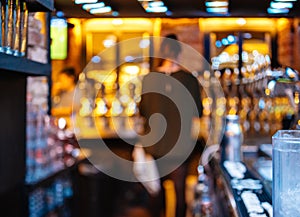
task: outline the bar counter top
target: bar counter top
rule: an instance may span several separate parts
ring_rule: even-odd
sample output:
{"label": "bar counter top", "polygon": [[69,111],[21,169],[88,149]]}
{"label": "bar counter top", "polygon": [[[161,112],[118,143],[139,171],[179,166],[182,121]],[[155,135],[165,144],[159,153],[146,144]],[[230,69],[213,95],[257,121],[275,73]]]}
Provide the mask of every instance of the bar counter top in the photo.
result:
{"label": "bar counter top", "polygon": [[[222,208],[223,212],[222,216],[227,217],[243,217],[258,216],[262,217],[264,216],[268,217],[272,216],[272,202],[271,191],[272,181],[270,180],[272,177],[272,167],[271,169],[272,161],[269,155],[269,153],[271,146],[271,136],[257,135],[246,135],[244,141],[242,148],[243,154],[243,162],[220,162],[218,154],[210,161],[207,169],[208,173],[214,184],[214,192],[220,207]],[[263,151],[261,147],[266,148]]]}

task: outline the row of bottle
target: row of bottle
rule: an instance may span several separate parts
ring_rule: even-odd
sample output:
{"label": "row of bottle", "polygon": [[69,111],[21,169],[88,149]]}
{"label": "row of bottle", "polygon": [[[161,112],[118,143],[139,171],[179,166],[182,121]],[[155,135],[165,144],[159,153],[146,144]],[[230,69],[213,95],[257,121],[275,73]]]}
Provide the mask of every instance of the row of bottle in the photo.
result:
{"label": "row of bottle", "polygon": [[66,123],[65,120],[61,119],[50,118],[49,116],[38,113],[37,120],[36,124],[32,124],[35,122],[29,121],[27,123],[27,143],[26,150],[27,148],[26,161],[27,172],[26,175],[26,183],[31,184],[35,183],[50,176],[51,175],[74,164],[79,156],[80,152],[79,146],[76,139],[74,134],[68,130],[62,129],[57,125],[61,125],[61,123],[59,124],[56,122],[62,122]]}
{"label": "row of bottle", "polygon": [[[285,77],[286,69],[272,70],[268,67],[264,67],[259,69],[264,71],[248,72],[246,68],[242,68],[242,77],[239,79],[239,70],[236,68],[232,70],[228,68],[213,73],[207,72],[204,73],[203,79],[204,89],[209,93],[203,96],[204,115],[209,116],[222,117],[227,114],[232,115],[237,115],[240,117],[240,121],[244,133],[255,133],[269,134],[271,135],[278,130],[284,128],[283,122],[286,117],[297,115],[299,100],[299,91],[293,87],[292,78],[284,78],[291,81],[289,82],[291,83],[283,85],[277,81]],[[288,88],[295,91],[292,97],[290,97],[285,93]],[[215,89],[219,87],[219,94]]]}
{"label": "row of bottle", "polygon": [[37,115],[37,122],[35,123],[32,121],[27,121],[27,145],[26,164],[27,168],[26,179],[27,184],[34,183],[45,178],[58,171],[63,169],[65,167],[64,160],[64,145],[63,141],[61,137],[63,137],[63,132],[57,129],[57,127],[50,118],[45,115],[38,112]]}
{"label": "row of bottle", "polygon": [[73,196],[73,190],[72,183],[69,177],[64,177],[58,178],[49,186],[45,187],[41,187],[36,189],[30,193],[28,199],[29,217],[36,217],[49,216],[49,213],[53,212],[53,216],[69,217],[71,214],[70,207],[67,206],[66,200]]}
{"label": "row of bottle", "polygon": [[79,111],[79,116],[87,116],[92,115],[96,117],[100,117],[105,116],[105,117],[126,116],[135,116],[138,112],[137,102],[140,100],[136,98],[135,88],[135,84],[131,83],[127,86],[129,93],[123,94],[120,88],[116,87],[114,95],[110,96],[106,93],[105,84],[101,83],[97,83],[95,86],[95,102],[91,102],[91,100],[87,97],[81,98],[81,108]]}
{"label": "row of bottle", "polygon": [[[93,88],[94,94],[89,93],[85,94],[86,89],[80,90],[83,92],[82,97],[80,101],[81,105],[78,114],[80,118],[84,118],[90,121],[87,125],[92,125],[93,120],[97,124],[97,128],[101,130],[107,131],[111,130],[115,131],[122,130],[130,130],[134,127],[135,121],[135,117],[139,112],[138,108],[138,104],[140,99],[137,95],[136,90],[136,86],[134,83],[130,83],[126,86],[119,88],[117,84],[113,91],[111,90],[106,90],[105,83],[96,83]],[[111,93],[107,93],[110,91]],[[93,95],[92,97],[89,95]]]}
{"label": "row of bottle", "polygon": [[28,77],[27,82],[27,105],[26,128],[26,165],[27,169],[26,178],[26,183],[31,184],[43,179],[58,171],[63,169],[67,166],[72,165],[75,161],[79,154],[79,148],[73,133],[64,129],[66,125],[66,121],[63,119],[58,119],[51,117],[47,114],[48,108],[48,85],[46,77],[40,76],[42,77]]}
{"label": "row of bottle", "polygon": [[21,56],[25,56],[27,43],[28,19],[28,13],[27,4],[25,0],[1,0],[0,3],[1,10],[0,13],[1,17],[0,40],[0,52],[2,52],[10,55]]}
{"label": "row of bottle", "polygon": [[194,200],[192,214],[193,217],[211,217],[215,216],[214,212],[213,211],[213,204],[212,193],[211,184],[209,179],[204,170],[204,166],[200,165],[198,167],[198,180],[194,190]]}

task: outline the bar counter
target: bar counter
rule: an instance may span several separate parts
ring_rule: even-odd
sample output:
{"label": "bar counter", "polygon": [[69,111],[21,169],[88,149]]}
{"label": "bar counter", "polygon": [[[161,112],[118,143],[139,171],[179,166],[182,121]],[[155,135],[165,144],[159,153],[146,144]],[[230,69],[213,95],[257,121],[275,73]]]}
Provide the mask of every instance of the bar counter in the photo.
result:
{"label": "bar counter", "polygon": [[272,178],[271,171],[272,173],[272,163],[271,156],[269,156],[271,145],[271,136],[254,135],[245,136],[244,145],[242,146],[243,162],[226,162],[221,163],[218,154],[214,156],[206,167],[207,173],[213,183],[213,193],[219,209],[223,212],[213,216],[234,217],[239,217],[264,216],[268,217],[272,216],[272,198],[271,194]]}
{"label": "bar counter", "polygon": [[[271,140],[271,136],[267,135],[245,135],[242,148],[243,156],[243,160],[240,164],[245,166],[246,170],[242,179],[232,176],[221,162],[217,153],[205,167],[205,171],[212,185],[211,192],[212,205],[213,212],[212,216],[219,217],[234,217],[263,216],[270,217],[270,208],[272,203],[271,198],[271,187],[270,174],[264,175],[263,171],[270,172],[270,165],[271,159],[269,155]],[[103,185],[100,182],[98,188],[106,188],[105,192],[109,192],[108,186],[111,188],[113,197],[111,195],[109,200],[103,200],[107,196],[103,195],[98,199],[111,208],[110,203],[114,204],[118,201],[120,196],[116,190],[130,185],[126,182],[106,177],[105,172],[105,168],[109,169],[113,168],[118,170],[121,173],[129,173],[128,169],[111,158],[108,152],[110,150],[124,159],[131,160],[131,155],[133,146],[129,144],[134,144],[138,141],[136,137],[131,134],[127,134],[126,141],[120,138],[115,134],[110,134],[102,137],[102,139],[109,149],[102,149],[98,147],[100,139],[92,138],[93,139],[83,138],[79,140],[79,144],[84,146],[92,156],[88,159],[93,163],[93,155],[101,159],[102,164],[95,167],[102,167],[101,175],[97,175],[97,179],[104,180]],[[245,206],[242,198],[257,196],[260,203],[257,211],[249,211],[249,205]],[[194,211],[195,201],[189,201],[188,207],[190,207],[187,216],[192,216]],[[247,185],[242,190],[240,185]],[[201,156],[201,153],[196,153],[197,157]],[[114,186],[109,183],[113,180]],[[262,210],[260,214],[258,210]],[[133,184],[129,189],[136,184]]]}

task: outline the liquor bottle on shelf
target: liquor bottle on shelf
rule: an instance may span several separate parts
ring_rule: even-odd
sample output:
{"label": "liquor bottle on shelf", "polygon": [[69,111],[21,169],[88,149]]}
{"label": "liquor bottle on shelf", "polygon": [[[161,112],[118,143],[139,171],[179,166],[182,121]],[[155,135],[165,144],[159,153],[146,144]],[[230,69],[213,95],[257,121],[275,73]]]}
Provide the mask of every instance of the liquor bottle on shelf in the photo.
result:
{"label": "liquor bottle on shelf", "polygon": [[73,188],[70,177],[66,175],[66,176],[56,178],[49,186],[40,187],[30,192],[29,197],[29,201],[28,205],[29,211],[29,217],[34,217],[49,216],[50,212],[54,216],[65,216],[64,214],[70,214],[66,216],[71,216],[70,212],[70,208],[68,207],[67,200],[73,197]]}
{"label": "liquor bottle on shelf", "polygon": [[124,112],[124,108],[121,102],[120,97],[121,97],[120,92],[118,85],[117,84],[116,92],[114,97],[112,100],[110,109],[108,114],[110,118],[110,127],[113,131],[117,131],[124,130],[125,126],[125,122],[124,117],[125,119]]}
{"label": "liquor bottle on shelf", "polygon": [[135,92],[136,86],[134,83],[130,83],[129,85],[128,83],[129,95],[129,99],[126,104],[125,107],[126,123],[126,127],[125,125],[126,130],[138,130],[136,125],[138,124],[137,121],[137,116],[139,112],[138,105]]}
{"label": "liquor bottle on shelf", "polygon": [[209,179],[205,172],[204,166],[200,165],[198,167],[198,181],[195,187],[195,194],[194,199],[195,197],[194,204],[193,217],[212,217],[213,215],[213,206],[211,196],[210,188],[211,188]]}
{"label": "liquor bottle on shelf", "polygon": [[108,109],[108,104],[105,95],[105,85],[100,83],[95,85],[96,89],[96,90],[95,108],[93,112],[94,116],[97,120],[97,122],[99,125],[100,130],[105,129],[107,129],[109,126],[107,117]]}

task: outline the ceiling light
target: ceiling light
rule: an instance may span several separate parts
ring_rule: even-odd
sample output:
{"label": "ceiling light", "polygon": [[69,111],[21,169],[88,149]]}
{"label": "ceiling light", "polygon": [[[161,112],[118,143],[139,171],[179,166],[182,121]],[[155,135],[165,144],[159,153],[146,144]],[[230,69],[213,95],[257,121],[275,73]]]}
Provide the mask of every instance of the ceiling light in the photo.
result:
{"label": "ceiling light", "polygon": [[291,8],[293,7],[293,3],[289,2],[271,2],[270,4],[271,8],[279,9],[286,8]]}
{"label": "ceiling light", "polygon": [[163,1],[157,0],[138,0],[146,12],[151,13],[163,13],[168,12],[168,8],[165,5]]}
{"label": "ceiling light", "polygon": [[211,1],[209,2],[205,2],[206,7],[227,7],[228,6],[228,2],[226,1]]}
{"label": "ceiling light", "polygon": [[269,14],[285,14],[289,12],[289,9],[285,8],[281,9],[272,8],[268,8],[267,10]]}
{"label": "ceiling light", "polygon": [[79,4],[92,3],[96,3],[99,1],[97,0],[75,0],[75,4]]}
{"label": "ceiling light", "polygon": [[144,10],[146,10],[146,12],[155,13],[163,13],[168,11],[168,8],[165,6],[161,6],[163,7],[148,7]]}
{"label": "ceiling light", "polygon": [[164,3],[161,1],[152,1],[154,2],[149,2],[148,5],[150,7],[160,7],[164,6]]}
{"label": "ceiling light", "polygon": [[105,6],[106,5],[102,2],[98,3],[92,4],[85,4],[81,7],[85,10],[89,10],[93,8],[100,8]]}
{"label": "ceiling light", "polygon": [[111,7],[110,6],[107,6],[99,8],[94,8],[89,11],[91,14],[97,14],[108,13],[112,11]]}
{"label": "ceiling light", "polygon": [[273,0],[276,2],[296,2],[298,0]]}
{"label": "ceiling light", "polygon": [[228,8],[222,7],[224,8],[218,7],[216,8],[208,8],[205,10],[209,13],[227,13],[228,12]]}

